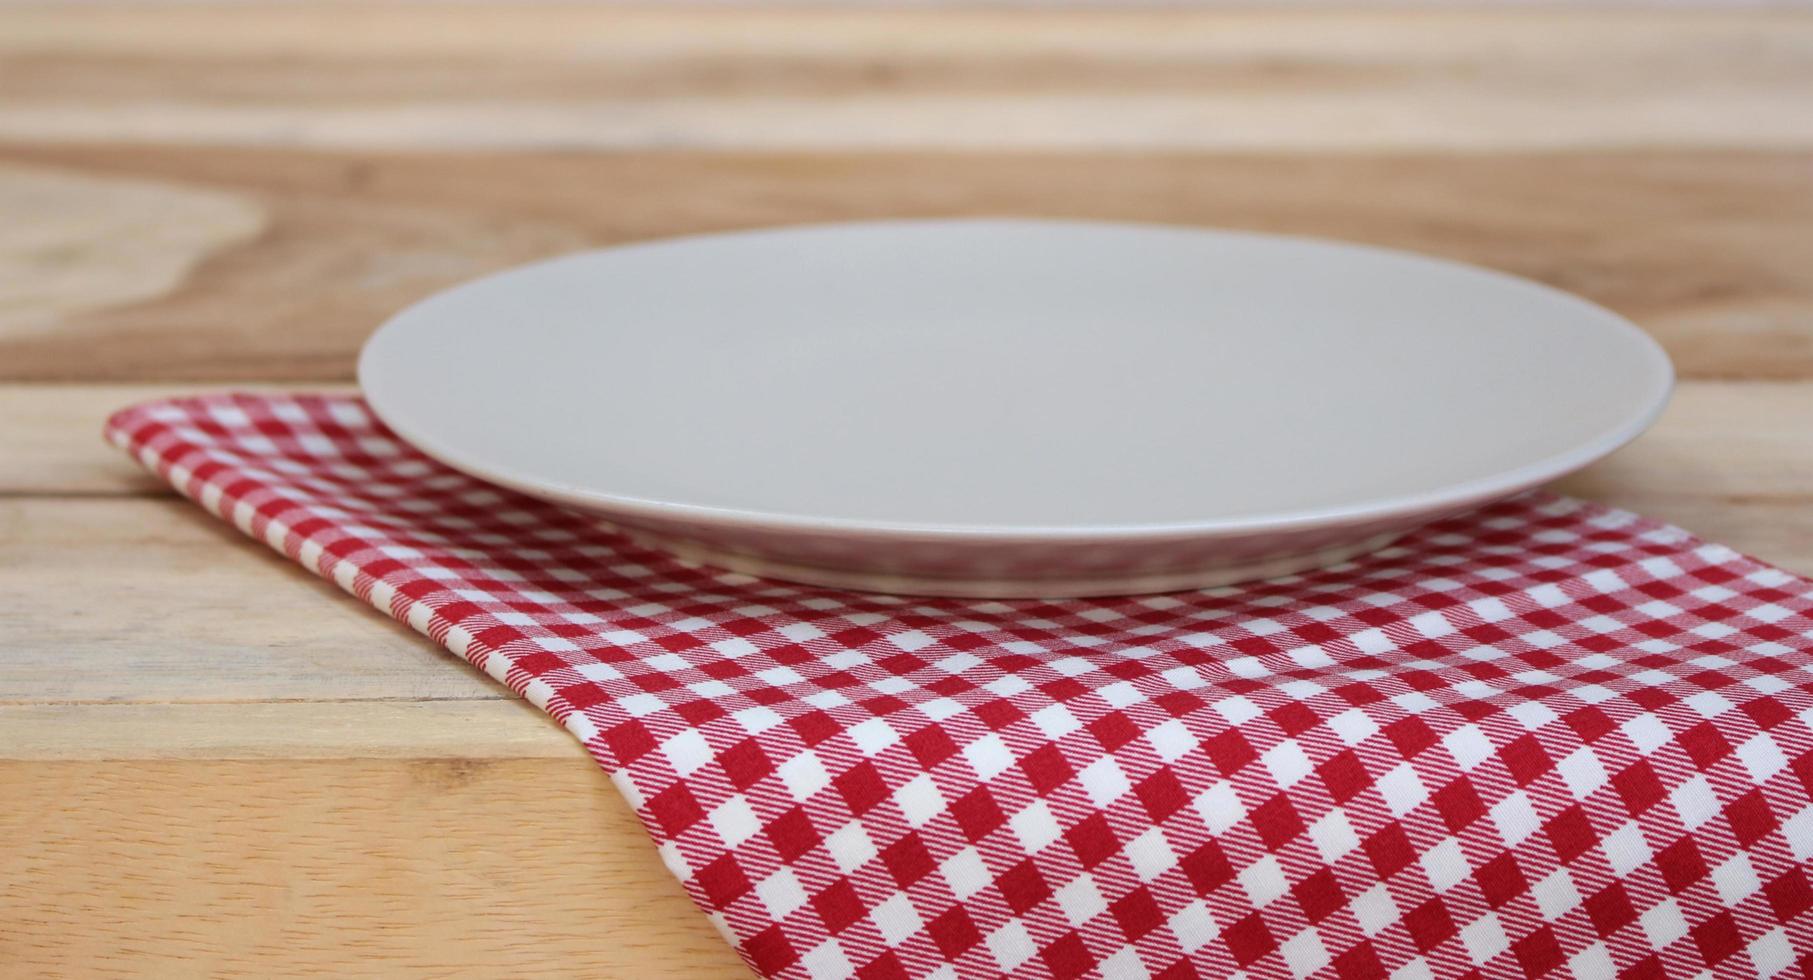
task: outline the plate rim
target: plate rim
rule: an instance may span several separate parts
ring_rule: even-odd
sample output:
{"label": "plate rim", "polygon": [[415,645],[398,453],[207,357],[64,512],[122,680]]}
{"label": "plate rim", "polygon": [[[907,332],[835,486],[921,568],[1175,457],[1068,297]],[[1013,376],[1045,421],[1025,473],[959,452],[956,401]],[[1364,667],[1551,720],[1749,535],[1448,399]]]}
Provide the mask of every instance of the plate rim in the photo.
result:
{"label": "plate rim", "polygon": [[[1329,528],[1360,522],[1399,520],[1419,514],[1460,509],[1514,494],[1583,468],[1631,442],[1654,424],[1672,399],[1677,377],[1671,359],[1653,336],[1622,315],[1575,294],[1538,281],[1488,267],[1412,251],[1333,238],[1184,224],[1010,216],[964,216],[797,223],[669,236],[571,252],[491,272],[432,293],[389,316],[363,343],[356,370],[361,396],[377,418],[416,450],[464,474],[526,495],[586,510],[649,520],[713,526],[733,530],[938,541],[958,540],[995,543],[1119,541],[1238,536]],[[1227,518],[1184,521],[1047,525],[987,523],[969,524],[859,519],[674,502],[599,491],[548,479],[520,479],[426,437],[393,408],[372,384],[378,339],[397,322],[428,303],[494,279],[545,266],[631,250],[660,248],[700,241],[803,231],[938,225],[1028,225],[1170,232],[1350,250],[1446,267],[1549,295],[1634,338],[1652,375],[1649,402],[1625,422],[1573,448],[1497,474],[1409,494],[1398,494],[1359,503],[1305,508]]]}

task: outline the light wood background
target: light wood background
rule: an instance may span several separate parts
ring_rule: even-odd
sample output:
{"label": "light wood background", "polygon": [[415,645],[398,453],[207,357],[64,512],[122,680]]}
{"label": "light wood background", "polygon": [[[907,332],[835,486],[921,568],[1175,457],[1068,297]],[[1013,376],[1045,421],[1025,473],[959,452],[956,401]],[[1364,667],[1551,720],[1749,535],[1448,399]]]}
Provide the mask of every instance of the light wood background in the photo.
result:
{"label": "light wood background", "polygon": [[1658,429],[1563,488],[1646,511],[1807,574],[1813,559],[1813,15],[1788,9],[1408,12],[650,10],[509,5],[0,5],[0,974],[739,976],[743,968],[665,873],[631,815],[567,735],[459,662],[181,502],[98,442],[104,414],[140,398],[217,386],[341,387],[363,336],[400,305],[474,274],[574,248],[688,231],[871,216],[1021,213],[1135,219],[1312,233],[1418,249],[1502,268],[1585,294],[1634,318],[1667,345],[1685,381]]}

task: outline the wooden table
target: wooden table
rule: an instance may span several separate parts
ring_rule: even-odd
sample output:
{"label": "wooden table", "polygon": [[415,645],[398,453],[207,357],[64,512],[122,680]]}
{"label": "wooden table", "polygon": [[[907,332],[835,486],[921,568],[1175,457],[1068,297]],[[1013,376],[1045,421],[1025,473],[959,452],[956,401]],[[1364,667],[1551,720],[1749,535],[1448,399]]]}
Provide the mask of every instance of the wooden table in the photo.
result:
{"label": "wooden table", "polygon": [[582,246],[705,229],[871,216],[1009,213],[1152,220],[1310,233],[1402,246],[1496,266],[1583,293],[1637,319],[1669,348],[1685,381],[1656,431],[1564,487],[1658,515],[1806,574],[1813,570],[1813,17],[1805,13],[651,12],[513,4],[488,6],[0,7],[0,841],[0,974],[404,973],[740,976],[743,968],[661,867],[631,814],[569,736],[461,663],[203,515],[98,443],[103,415],[137,399],[222,385],[345,386],[361,338],[400,305],[473,274]]}

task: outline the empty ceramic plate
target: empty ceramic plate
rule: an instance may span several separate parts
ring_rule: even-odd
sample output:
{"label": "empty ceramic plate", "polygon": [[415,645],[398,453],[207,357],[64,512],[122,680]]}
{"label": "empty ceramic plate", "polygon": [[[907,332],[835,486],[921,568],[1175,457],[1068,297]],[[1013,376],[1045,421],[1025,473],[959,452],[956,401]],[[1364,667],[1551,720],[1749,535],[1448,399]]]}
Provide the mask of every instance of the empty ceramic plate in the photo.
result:
{"label": "empty ceramic plate", "polygon": [[385,324],[363,351],[359,379],[380,418],[428,454],[471,475],[589,512],[645,541],[701,562],[775,578],[869,590],[947,595],[1062,596],[1174,590],[1269,576],[1354,558],[1429,520],[1517,492],[1592,462],[1640,433],[1662,409],[1672,382],[1668,358],[1642,331],[1602,308],[1538,284],[1451,262],[1336,242],[1166,227],[1021,220],[936,220],[820,226],[682,238],[572,255],[491,276],[421,301]]}

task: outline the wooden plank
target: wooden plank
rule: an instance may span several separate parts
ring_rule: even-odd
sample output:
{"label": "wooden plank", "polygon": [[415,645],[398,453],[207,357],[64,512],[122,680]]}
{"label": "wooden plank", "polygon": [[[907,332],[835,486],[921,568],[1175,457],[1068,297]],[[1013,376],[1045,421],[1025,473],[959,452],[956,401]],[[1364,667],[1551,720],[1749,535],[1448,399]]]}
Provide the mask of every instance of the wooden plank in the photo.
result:
{"label": "wooden plank", "polygon": [[1631,444],[1598,463],[1557,483],[1557,489],[1642,510],[1668,506],[1673,502],[1699,501],[1710,508],[1722,503],[1803,506],[1813,504],[1813,383],[1688,382],[1678,384],[1669,404],[1655,426]]}
{"label": "wooden plank", "polygon": [[[64,384],[0,384],[0,419],[13,420],[13,424],[0,425],[0,497],[26,495],[172,495],[172,488],[100,438],[103,424],[109,415],[124,407],[153,399],[227,390],[246,391],[270,390],[271,385],[239,384],[68,385]],[[349,386],[309,386],[312,391],[354,392]]]}
{"label": "wooden plank", "polygon": [[[1583,294],[1634,318],[1664,343],[1686,377],[1813,378],[1813,152],[1638,152],[1460,155],[901,154],[893,155],[330,153],[237,148],[0,146],[0,187],[23,180],[41,209],[82,214],[116,181],[129,182],[140,211],[155,187],[172,189],[172,215],[252,209],[261,230],[255,237],[197,235],[182,242],[184,277],[157,296],[145,296],[149,277],[124,271],[80,229],[115,236],[118,216],[61,222],[69,234],[47,245],[19,222],[0,228],[0,380],[348,381],[359,344],[386,317],[415,299],[481,273],[582,247],[675,234],[799,222],[910,216],[1017,214],[1195,224],[1319,235],[1413,249],[1501,268]],[[48,269],[81,286],[50,295],[21,287]]]}
{"label": "wooden plank", "polygon": [[287,976],[422,975],[680,978],[742,978],[750,975],[664,867],[633,816],[599,769],[579,759],[380,758],[331,760],[0,762],[0,882],[0,962],[9,976]]}
{"label": "wooden plank", "polygon": [[1800,96],[1813,81],[1813,19],[1803,11],[1293,11],[1115,10],[625,10],[602,5],[512,4],[448,9],[394,3],[367,5],[159,5],[148,7],[0,8],[0,51],[13,65],[0,109],[0,139],[103,140],[324,147],[849,149],[912,148],[1480,149],[1631,146],[1810,146],[1813,124]]}
{"label": "wooden plank", "polygon": [[163,386],[84,387],[54,385],[0,385],[0,418],[12,421],[0,427],[0,495],[115,493],[163,493],[156,478],[100,439],[101,425],[111,411],[135,401],[176,393],[182,389]]}
{"label": "wooden plank", "polygon": [[1632,444],[1595,465],[1556,483],[1553,489],[1624,507],[1681,526],[1708,540],[1723,543],[1806,576],[1813,571],[1813,479],[1813,384],[1687,382],[1678,386],[1670,406],[1655,428]]}
{"label": "wooden plank", "polygon": [[[427,760],[589,759],[580,743],[534,706],[512,697],[486,700],[282,701],[245,701],[186,703],[0,703],[0,761],[116,761],[325,759],[330,760],[416,759]],[[192,678],[199,684],[207,683],[210,668],[196,664]],[[442,669],[451,673],[466,669],[463,664],[446,664]]]}
{"label": "wooden plank", "polygon": [[466,699],[506,699],[508,692],[433,644],[178,497],[139,500],[27,498],[0,500],[0,631],[0,702]]}

